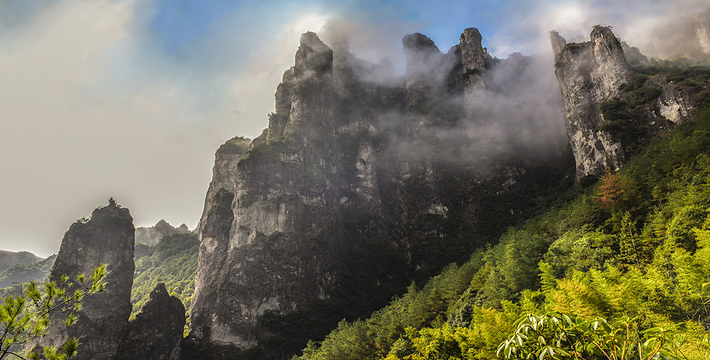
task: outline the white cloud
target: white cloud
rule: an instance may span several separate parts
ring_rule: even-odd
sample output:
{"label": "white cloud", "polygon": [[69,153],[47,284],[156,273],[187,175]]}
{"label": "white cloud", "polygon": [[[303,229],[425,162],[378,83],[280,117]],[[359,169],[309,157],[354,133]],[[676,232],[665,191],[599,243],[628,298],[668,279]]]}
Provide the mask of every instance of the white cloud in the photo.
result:
{"label": "white cloud", "polygon": [[[173,223],[187,222],[194,227],[200,213],[215,148],[237,130],[229,121],[229,116],[219,109],[200,116],[191,108],[189,89],[168,76],[150,78],[117,97],[111,89],[116,83],[101,84],[102,75],[122,68],[105,63],[108,54],[116,55],[116,47],[132,39],[133,2],[67,0],[47,8],[37,15],[24,38],[24,44],[0,53],[0,116],[3,120],[0,135],[0,163],[4,171],[0,181],[0,194],[5,206],[0,222],[0,248],[14,250],[30,250],[45,256],[56,251],[63,234],[70,224],[113,196],[123,205],[130,208],[138,225],[147,225],[163,218]],[[191,117],[190,121],[175,121],[182,117]]]}

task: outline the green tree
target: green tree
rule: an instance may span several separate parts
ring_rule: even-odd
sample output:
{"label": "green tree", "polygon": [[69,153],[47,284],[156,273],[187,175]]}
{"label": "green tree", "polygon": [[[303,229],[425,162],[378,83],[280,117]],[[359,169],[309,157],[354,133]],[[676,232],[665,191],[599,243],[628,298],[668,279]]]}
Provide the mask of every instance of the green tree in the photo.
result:
{"label": "green tree", "polygon": [[33,282],[21,285],[18,294],[6,296],[0,304],[0,359],[37,359],[42,355],[49,360],[61,360],[68,359],[75,355],[79,344],[77,339],[71,338],[62,344],[53,344],[40,349],[36,347],[23,352],[22,348],[47,333],[50,323],[49,317],[50,313],[61,312],[66,314],[65,323],[69,326],[77,321],[77,313],[82,307],[82,301],[85,296],[103,292],[105,287],[106,264],[96,267],[88,282],[84,274],[78,275],[77,280],[79,285],[77,289],[72,292],[67,289],[72,285],[67,276],[62,276],[62,285],[59,286],[53,282],[47,282],[40,284]]}
{"label": "green tree", "polygon": [[621,177],[621,175],[617,173],[610,173],[610,172],[601,176],[600,180],[600,184],[595,198],[605,209],[610,211],[616,208],[618,203],[623,199],[628,186],[627,181]]}
{"label": "green tree", "polygon": [[517,328],[510,338],[501,343],[497,354],[505,359],[529,359],[533,357],[537,359],[581,359],[600,358],[610,360],[638,359],[649,360],[674,353],[677,347],[673,339],[672,332],[662,327],[656,327],[645,330],[640,330],[638,319],[625,316],[610,322],[601,318],[583,322],[569,315],[562,313],[540,315],[526,314],[517,321]]}

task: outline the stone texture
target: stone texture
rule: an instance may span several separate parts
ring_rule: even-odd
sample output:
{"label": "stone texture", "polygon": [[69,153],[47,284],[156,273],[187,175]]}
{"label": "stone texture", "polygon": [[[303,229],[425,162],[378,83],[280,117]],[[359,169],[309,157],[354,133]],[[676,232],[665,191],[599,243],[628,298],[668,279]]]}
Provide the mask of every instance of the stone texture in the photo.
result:
{"label": "stone texture", "polygon": [[62,322],[63,314],[57,312],[51,316],[51,325],[46,336],[40,339],[39,345],[59,344],[71,337],[78,338],[80,345],[75,360],[90,359],[96,360],[110,359],[116,354],[123,330],[131,312],[130,298],[134,268],[134,230],[133,221],[128,209],[119,207],[112,199],[108,206],[97,208],[92,214],[90,220],[81,220],[71,225],[65,235],[50,274],[49,280],[60,284],[62,275],[66,275],[73,280],[80,274],[92,274],[95,267],[107,263],[106,291],[83,299],[83,308],[79,311],[77,323],[69,327]]}
{"label": "stone texture", "polygon": [[[645,77],[635,72],[628,63],[627,58],[632,59],[637,66],[642,66],[649,61],[634,48],[622,44],[607,27],[596,26],[591,33],[590,41],[581,43],[568,43],[555,32],[551,32],[551,42],[555,57],[555,72],[564,98],[566,127],[575,159],[577,178],[589,175],[597,175],[609,170],[617,170],[633,152],[634,144],[641,144],[649,139],[673,128],[674,124],[692,116],[694,109],[681,85],[667,83],[663,76]],[[634,138],[621,138],[602,130],[603,124],[610,120],[604,118],[600,105],[608,100],[623,101],[622,110],[631,114],[626,126],[644,129]],[[660,96],[643,104],[633,105],[633,96],[621,87],[633,79],[638,82],[641,77],[642,86],[659,89]],[[624,52],[624,48],[633,53],[627,57]]]}
{"label": "stone texture", "polygon": [[[578,178],[591,174],[603,173],[609,165],[615,170],[624,162],[623,146],[612,140],[611,136],[598,129],[603,120],[598,105],[603,101],[618,95],[620,85],[627,83],[634,74],[624,56],[621,44],[608,27],[595,27],[590,36],[590,42],[567,44],[559,51],[554,54],[556,62],[555,71],[559,81],[564,100],[566,114],[565,118],[571,145],[576,162]],[[551,33],[553,49],[558,50],[564,42],[556,32]]]}
{"label": "stone texture", "polygon": [[[221,346],[263,350],[266,357],[283,358],[304,345],[299,343],[292,349],[279,342],[277,325],[289,314],[315,309],[334,324],[348,313],[331,314],[343,300],[356,298],[361,309],[383,306],[397,291],[402,290],[417,276],[426,277],[455,259],[443,255],[455,252],[464,257],[484,239],[484,227],[519,212],[515,203],[502,214],[479,210],[485,200],[512,192],[518,179],[533,173],[518,163],[503,160],[480,166],[461,154],[460,141],[442,139],[441,131],[452,132],[465,110],[457,101],[477,96],[471,89],[484,89],[483,74],[495,63],[481,46],[480,34],[474,29],[466,29],[457,46],[444,55],[428,37],[417,33],[402,38],[408,65],[405,76],[395,76],[385,60],[378,65],[357,59],[341,44],[332,51],[312,33],[303,34],[293,67],[286,71],[275,95],[276,111],[269,116],[269,129],[244,152],[217,153],[213,180],[209,188],[199,230],[202,242],[191,314],[191,338],[209,349]],[[287,325],[288,336],[296,337],[313,325],[294,322]],[[470,237],[481,234],[478,241]]]}
{"label": "stone texture", "polygon": [[112,360],[180,360],[182,338],[185,322],[185,308],[179,299],[168,294],[164,283],[159,283],[151,293],[149,302],[145,305],[135,319],[129,322],[120,343],[117,354]]}

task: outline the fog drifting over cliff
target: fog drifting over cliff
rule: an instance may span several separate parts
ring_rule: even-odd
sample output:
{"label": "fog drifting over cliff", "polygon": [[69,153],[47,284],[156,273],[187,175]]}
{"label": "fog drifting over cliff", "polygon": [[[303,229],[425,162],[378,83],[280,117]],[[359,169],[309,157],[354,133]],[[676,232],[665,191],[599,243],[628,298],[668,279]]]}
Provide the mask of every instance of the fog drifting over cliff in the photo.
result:
{"label": "fog drifting over cliff", "polygon": [[[694,39],[686,37],[679,24],[690,24],[708,2],[697,0],[655,1],[523,1],[439,2],[434,4],[401,1],[381,2],[269,1],[256,4],[179,0],[79,0],[23,2],[0,0],[0,167],[0,197],[4,206],[0,219],[0,249],[29,250],[43,256],[56,252],[63,233],[73,220],[85,216],[112,196],[131,210],[138,226],[151,225],[163,218],[172,223],[197,224],[211,172],[214,151],[221,143],[235,135],[257,136],[267,125],[267,114],[274,109],[273,94],[284,70],[291,66],[301,32],[320,30],[324,25],[337,20],[348,34],[350,50],[358,56],[376,62],[386,55],[397,73],[405,71],[401,40],[406,33],[421,32],[431,37],[443,52],[456,43],[464,27],[479,27],[490,54],[503,59],[514,52],[538,56],[545,82],[553,72],[547,32],[556,28],[565,39],[586,38],[593,24],[613,25],[615,34],[648,55],[676,56],[667,46],[688,47]],[[517,118],[500,102],[492,101],[489,109],[504,122]],[[554,98],[554,85],[545,91]],[[553,114],[540,117],[556,122]],[[531,111],[539,114],[543,105],[537,106]],[[530,94],[518,94],[522,102]]]}

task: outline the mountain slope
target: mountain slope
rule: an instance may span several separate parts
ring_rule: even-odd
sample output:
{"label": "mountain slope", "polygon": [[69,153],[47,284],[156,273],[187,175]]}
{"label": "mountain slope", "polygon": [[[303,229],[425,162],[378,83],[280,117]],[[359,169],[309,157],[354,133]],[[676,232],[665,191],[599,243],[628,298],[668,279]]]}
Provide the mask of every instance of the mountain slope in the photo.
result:
{"label": "mountain slope", "polygon": [[31,263],[25,264],[15,265],[0,273],[0,288],[3,288],[11,286],[16,283],[24,283],[32,281],[42,281],[48,277],[51,268],[57,255],[52,255],[46,259]]}
{"label": "mountain slope", "polygon": [[178,298],[189,312],[194,290],[194,278],[197,265],[199,242],[196,235],[187,233],[188,234],[174,234],[163,237],[157,244],[152,246],[136,245],[135,270],[131,298],[131,302],[133,307],[131,316],[134,317],[150,299],[150,295],[159,283],[164,283],[168,293]]}
{"label": "mountain slope", "polygon": [[668,138],[654,141],[628,162],[620,172],[603,176],[598,184],[585,189],[572,201],[526,222],[523,226],[509,230],[495,247],[476,252],[468,262],[460,266],[452,265],[421,288],[411,287],[407,293],[366,320],[341,324],[320,343],[312,342],[303,352],[302,359],[360,359],[364,358],[411,359],[438,358],[452,356],[460,358],[495,358],[498,346],[515,331],[518,318],[527,313],[561,312],[584,319],[606,318],[610,322],[627,321],[642,334],[642,330],[658,327],[676,330],[667,349],[669,355],[682,353],[686,358],[704,358],[710,353],[704,344],[710,325],[710,315],[705,306],[709,295],[705,286],[710,280],[710,139],[710,108],[699,113],[695,120],[681,125]]}
{"label": "mountain slope", "polygon": [[8,251],[0,250],[0,273],[15,265],[22,265],[34,263],[43,260],[42,258],[38,257],[31,253],[25,251],[19,252],[12,252]]}
{"label": "mountain slope", "polygon": [[363,316],[387,303],[393,295],[404,292],[412,280],[424,280],[452,261],[465,261],[473,250],[495,240],[505,228],[547,205],[559,188],[571,186],[571,157],[562,128],[561,115],[561,104],[554,80],[541,83],[553,90],[540,91],[535,59],[516,55],[507,60],[494,59],[481,47],[481,36],[475,28],[465,29],[459,44],[443,54],[429,38],[419,33],[403,37],[408,73],[397,77],[386,63],[374,64],[355,58],[337,38],[328,46],[313,33],[303,34],[294,67],[286,71],[276,93],[276,112],[270,115],[269,127],[258,139],[233,138],[217,151],[213,175],[199,228],[201,246],[191,313],[191,340],[208,350],[224,347],[258,352],[261,357],[286,358],[303,346],[309,337],[321,336],[344,317]]}

